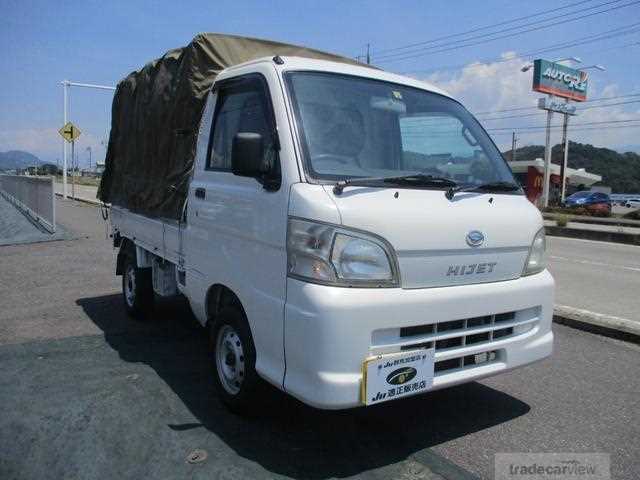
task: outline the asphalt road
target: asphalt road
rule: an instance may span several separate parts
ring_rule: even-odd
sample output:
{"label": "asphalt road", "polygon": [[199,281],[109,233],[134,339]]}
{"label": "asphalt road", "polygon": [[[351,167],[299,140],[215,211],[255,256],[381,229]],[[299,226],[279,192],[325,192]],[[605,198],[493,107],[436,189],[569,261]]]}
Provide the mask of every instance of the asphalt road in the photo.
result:
{"label": "asphalt road", "polygon": [[[77,235],[75,240],[16,246],[0,247],[0,366],[0,479],[73,478],[375,478],[436,479],[493,478],[493,454],[500,452],[603,452],[611,454],[613,478],[636,479],[640,454],[640,377],[640,347],[554,324],[556,336],[555,355],[550,359],[495,378],[367,409],[342,412],[319,412],[272,390],[265,393],[259,417],[246,419],[229,414],[218,401],[210,383],[210,366],[201,329],[195,324],[187,307],[181,302],[166,303],[153,320],[142,324],[126,318],[118,291],[120,282],[113,275],[113,254],[97,208],[58,199],[58,220]],[[189,464],[186,457],[197,448],[208,455],[202,463]]]}
{"label": "asphalt road", "polygon": [[[91,201],[99,201],[96,197],[98,188],[96,186],[86,185],[75,185],[75,194],[77,198],[83,199],[87,199]],[[54,182],[55,193],[62,194],[63,190],[63,184],[58,182]],[[67,193],[70,198],[73,192],[73,188],[71,182],[68,182],[67,189]]]}
{"label": "asphalt road", "polygon": [[596,313],[620,317],[640,322],[640,247],[636,246],[547,236],[550,269],[556,281],[556,304],[592,311]]}

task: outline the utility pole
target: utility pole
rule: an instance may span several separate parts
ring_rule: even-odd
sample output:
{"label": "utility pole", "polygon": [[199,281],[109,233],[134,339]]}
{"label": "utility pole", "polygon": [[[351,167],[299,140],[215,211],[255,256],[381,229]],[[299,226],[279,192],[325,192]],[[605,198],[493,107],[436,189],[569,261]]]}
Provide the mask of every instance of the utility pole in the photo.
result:
{"label": "utility pole", "polygon": [[370,45],[371,44],[367,43],[366,64],[370,64]]}
{"label": "utility pole", "polygon": [[92,150],[91,146],[89,146],[86,148],[86,152],[87,150],[89,154],[89,163],[88,167],[90,171],[91,170],[92,158]]}
{"label": "utility pole", "polygon": [[512,136],[512,148],[511,152],[512,152],[511,156],[511,160],[512,162],[515,161],[516,157],[516,146],[517,140],[516,131],[513,131]]}

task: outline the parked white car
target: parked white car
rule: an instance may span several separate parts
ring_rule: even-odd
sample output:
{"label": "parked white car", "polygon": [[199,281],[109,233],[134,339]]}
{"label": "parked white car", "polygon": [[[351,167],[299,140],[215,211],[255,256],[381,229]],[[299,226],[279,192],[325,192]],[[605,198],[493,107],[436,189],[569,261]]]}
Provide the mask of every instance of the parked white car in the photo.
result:
{"label": "parked white car", "polygon": [[554,281],[546,268],[542,215],[525,197],[496,146],[478,122],[458,101],[432,84],[374,69],[327,61],[284,56],[264,58],[228,68],[218,75],[202,115],[185,217],[181,222],[148,217],[114,205],[111,210],[112,232],[119,251],[117,272],[123,275],[123,294],[128,311],[137,316],[148,310],[155,295],[186,295],[197,319],[209,329],[216,385],[222,399],[234,410],[250,409],[262,379],[316,408],[339,409],[379,403],[488,377],[540,360],[552,354]]}
{"label": "parked white car", "polygon": [[640,198],[635,198],[633,199],[627,199],[624,204],[625,207],[630,208],[640,208]]}

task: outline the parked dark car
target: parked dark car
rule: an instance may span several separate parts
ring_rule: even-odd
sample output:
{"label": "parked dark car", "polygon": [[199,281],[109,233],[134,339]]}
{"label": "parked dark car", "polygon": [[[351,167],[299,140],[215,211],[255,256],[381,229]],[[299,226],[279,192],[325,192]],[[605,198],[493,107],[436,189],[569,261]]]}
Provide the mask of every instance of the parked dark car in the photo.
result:
{"label": "parked dark car", "polygon": [[583,208],[592,215],[605,216],[611,215],[612,205],[612,201],[609,195],[601,192],[581,191],[573,194],[565,199],[565,207],[578,209]]}

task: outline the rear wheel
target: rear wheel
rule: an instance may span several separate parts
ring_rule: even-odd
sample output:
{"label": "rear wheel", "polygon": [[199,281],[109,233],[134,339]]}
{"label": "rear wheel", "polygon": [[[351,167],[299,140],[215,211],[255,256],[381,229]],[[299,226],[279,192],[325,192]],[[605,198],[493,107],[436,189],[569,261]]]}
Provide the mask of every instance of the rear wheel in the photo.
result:
{"label": "rear wheel", "polygon": [[219,396],[228,408],[235,413],[247,414],[252,412],[258,400],[259,391],[261,380],[255,370],[255,348],[247,322],[242,312],[237,307],[225,307],[219,312],[210,328],[210,340],[213,358],[214,382]]}
{"label": "rear wheel", "polygon": [[125,307],[129,315],[135,318],[141,319],[152,312],[153,305],[153,289],[152,284],[151,269],[147,268],[146,269],[138,268],[135,259],[132,255],[128,255],[124,264],[124,271],[122,277],[122,289]]}

